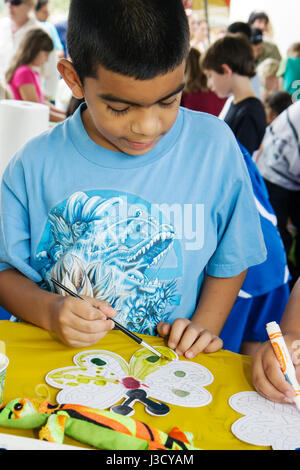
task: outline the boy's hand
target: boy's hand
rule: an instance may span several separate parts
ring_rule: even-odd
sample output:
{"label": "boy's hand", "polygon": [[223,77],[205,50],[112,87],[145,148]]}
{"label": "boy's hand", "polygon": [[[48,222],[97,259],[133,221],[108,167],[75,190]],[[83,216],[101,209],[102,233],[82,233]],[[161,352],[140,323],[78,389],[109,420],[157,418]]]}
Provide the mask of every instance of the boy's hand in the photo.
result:
{"label": "boy's hand", "polygon": [[106,335],[114,326],[113,322],[106,317],[114,317],[117,312],[110,306],[108,302],[88,297],[82,297],[89,302],[69,296],[59,296],[55,304],[55,309],[53,317],[52,329],[63,342],[73,347],[79,348],[92,345],[96,343]]}
{"label": "boy's hand", "polygon": [[[295,395],[293,387],[286,381],[282,372],[278,361],[273,350],[272,344],[268,341],[258,348],[253,357],[252,364],[252,376],[253,384],[259,394],[272,401],[284,403],[293,403],[292,399]],[[293,361],[297,362],[295,355],[295,349],[292,349],[291,345],[297,338],[290,335],[285,335],[284,338]],[[296,368],[296,374],[297,372],[297,366]]]}
{"label": "boy's hand", "polygon": [[210,353],[215,352],[222,348],[224,342],[217,336],[197,323],[191,320],[179,318],[181,319],[176,319],[172,325],[165,322],[160,322],[157,326],[157,330],[160,336],[165,338],[168,337],[168,347],[175,350],[180,355],[184,355],[186,358],[191,359],[201,352]]}

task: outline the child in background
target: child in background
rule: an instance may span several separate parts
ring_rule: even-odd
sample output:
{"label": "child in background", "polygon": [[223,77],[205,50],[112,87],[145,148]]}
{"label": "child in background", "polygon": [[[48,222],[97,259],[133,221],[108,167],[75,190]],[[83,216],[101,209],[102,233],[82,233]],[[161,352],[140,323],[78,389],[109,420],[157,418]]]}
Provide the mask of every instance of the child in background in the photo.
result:
{"label": "child in background", "polygon": [[[252,376],[253,384],[259,394],[272,401],[283,403],[293,403],[293,399],[295,392],[292,386],[286,381],[282,372],[270,341],[268,341],[260,346],[254,355],[252,363]],[[283,335],[296,369],[296,373],[299,383],[300,381],[299,346],[300,336],[300,277],[295,284],[292,291],[283,316],[280,325]]]}
{"label": "child in background", "polygon": [[[233,134],[223,122],[212,115],[195,112],[179,106],[184,85],[185,62],[189,47],[189,28],[182,1],[162,2],[158,0],[71,0],[68,24],[68,48],[71,60],[62,59],[59,63],[59,71],[77,99],[86,99],[73,116],[29,142],[11,161],[3,176],[1,200],[0,263],[0,304],[15,316],[53,332],[64,342],[74,347],[85,347],[96,343],[114,327],[113,316],[126,327],[138,333],[159,334],[167,339],[168,346],[191,359],[201,352],[219,351],[223,344],[219,335],[240,290],[249,267],[266,261],[266,253],[248,172]],[[53,284],[52,276],[90,302],[63,295]]]}
{"label": "child in background", "polygon": [[257,66],[256,70],[260,80],[262,101],[264,101],[267,96],[274,92],[279,91],[280,87],[279,79],[277,73],[279,68],[280,62],[271,58],[266,59]]}
{"label": "child in background", "polygon": [[49,21],[47,21],[50,15],[49,8],[49,0],[38,0],[35,6],[35,15],[38,21],[40,21],[49,34],[52,40],[57,54],[59,58],[64,58],[64,49],[58,33],[56,27]]}
{"label": "child in background", "polygon": [[57,122],[64,120],[66,116],[49,103],[45,102],[43,97],[40,74],[34,68],[40,67],[47,62],[50,53],[53,49],[53,43],[50,37],[44,30],[36,28],[29,31],[24,37],[20,44],[19,48],[13,58],[6,74],[6,80],[12,92],[15,99],[48,104],[50,108],[50,121]]}
{"label": "child in background", "polygon": [[233,100],[224,118],[225,122],[229,125],[239,142],[249,151],[251,155],[259,148],[265,132],[266,126],[266,118],[264,108],[260,100],[257,99],[251,84],[251,78],[255,75],[254,60],[250,42],[244,34],[228,34],[215,42],[206,52],[202,62],[202,66],[207,76],[207,83],[209,88],[222,98],[233,95]]}
{"label": "child in background", "polygon": [[292,99],[291,95],[287,92],[283,91],[277,91],[267,96],[264,102],[265,109],[267,121],[267,125],[269,125],[286,109],[292,104]]}
{"label": "child in background", "polygon": [[300,82],[300,42],[291,45],[287,52],[287,58],[281,62],[280,67],[277,73],[278,77],[282,77],[282,88],[293,96],[294,100],[300,99],[300,93],[296,91],[299,90]]}
{"label": "child in background", "polygon": [[208,89],[206,76],[202,70],[200,64],[201,54],[197,49],[191,48],[187,60],[185,75],[185,87],[182,94],[181,105],[187,108],[198,111],[206,112],[218,116],[224,106],[226,99],[221,99],[213,92]]}

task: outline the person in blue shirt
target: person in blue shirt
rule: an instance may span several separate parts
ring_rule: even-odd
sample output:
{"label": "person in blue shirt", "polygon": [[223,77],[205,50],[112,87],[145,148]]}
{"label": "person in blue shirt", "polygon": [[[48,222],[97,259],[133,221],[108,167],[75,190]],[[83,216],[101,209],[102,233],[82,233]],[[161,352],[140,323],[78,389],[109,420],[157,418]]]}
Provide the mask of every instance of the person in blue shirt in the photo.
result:
{"label": "person in blue shirt", "polygon": [[[191,359],[200,352],[215,352],[224,345],[219,336],[244,281],[248,268],[266,261],[266,252],[248,171],[235,138],[227,125],[213,116],[179,108],[184,82],[185,61],[189,47],[189,28],[182,1],[139,0],[134,1],[71,0],[68,24],[68,50],[72,61],[64,59],[59,63],[59,71],[76,98],[86,100],[70,119],[32,140],[14,157],[4,173],[1,192],[0,275],[0,304],[17,317],[53,332],[64,342],[73,347],[85,347],[96,343],[114,327],[113,317],[134,332],[164,336],[169,347]],[[90,301],[86,302],[63,294],[53,283],[52,277]]]}
{"label": "person in blue shirt", "polygon": [[51,23],[48,19],[50,15],[49,8],[49,0],[38,0],[35,6],[35,10],[34,10],[37,20],[41,22],[44,28],[46,29],[52,40],[54,45],[54,49],[55,49],[59,58],[64,58],[64,48],[59,36],[58,32],[54,24]]}

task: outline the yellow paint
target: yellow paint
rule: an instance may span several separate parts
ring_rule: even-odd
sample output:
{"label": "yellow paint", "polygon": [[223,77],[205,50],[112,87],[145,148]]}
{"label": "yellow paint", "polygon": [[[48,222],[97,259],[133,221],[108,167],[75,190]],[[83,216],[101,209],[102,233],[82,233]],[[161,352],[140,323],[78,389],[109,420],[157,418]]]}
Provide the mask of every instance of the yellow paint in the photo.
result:
{"label": "yellow paint", "polygon": [[6,348],[5,343],[4,341],[0,341],[0,353],[5,355],[6,353]]}
{"label": "yellow paint", "polygon": [[137,379],[141,380],[145,380],[146,377],[157,370],[161,367],[169,363],[169,359],[176,359],[177,355],[174,351],[164,346],[160,346],[155,348],[159,352],[164,355],[168,359],[160,358],[155,362],[149,362],[147,359],[155,355],[145,348],[134,353],[130,362],[130,369],[129,374]]}

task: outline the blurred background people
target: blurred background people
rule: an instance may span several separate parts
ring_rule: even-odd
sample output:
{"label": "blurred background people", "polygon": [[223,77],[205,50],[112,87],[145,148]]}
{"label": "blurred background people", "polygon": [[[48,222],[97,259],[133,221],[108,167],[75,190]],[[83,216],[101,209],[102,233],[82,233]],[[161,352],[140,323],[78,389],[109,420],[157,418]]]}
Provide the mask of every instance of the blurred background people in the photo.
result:
{"label": "blurred background people", "polygon": [[49,6],[49,0],[38,0],[35,6],[34,12],[37,19],[45,28],[52,39],[54,45],[54,49],[55,49],[59,58],[64,58],[64,48],[56,28],[48,19],[50,15]]}
{"label": "blurred background people", "polygon": [[[25,34],[32,29],[41,27],[42,24],[37,21],[33,11],[37,3],[37,0],[5,0],[8,16],[0,19],[0,79],[4,80],[6,71],[14,54],[17,50]],[[44,96],[50,101],[54,100],[56,89],[58,83],[59,75],[56,67],[57,63],[57,56],[53,50],[49,55],[48,61],[43,65],[39,71],[42,77],[42,86]]]}
{"label": "blurred background people", "polygon": [[[281,55],[279,50],[276,44],[271,41],[266,39],[266,34],[270,25],[270,21],[268,15],[263,11],[253,11],[249,17],[248,22],[251,27],[252,28],[260,30],[262,35],[262,40],[259,47],[256,48],[257,50],[255,59],[258,64],[267,58],[271,58],[275,59],[279,61],[281,60]],[[256,45],[258,46],[258,42]]]}
{"label": "blurred background people", "polygon": [[[292,277],[292,285],[300,275],[300,164],[300,101],[298,100],[281,112],[278,116],[268,127],[264,138],[261,147],[260,155],[257,161],[258,168],[266,183],[271,203],[275,211],[278,222],[278,228],[284,244],[286,252],[289,258],[289,267]],[[288,227],[289,219],[294,227],[292,234]]]}
{"label": "blurred background people", "polygon": [[300,93],[296,91],[299,90],[300,84],[300,42],[296,42],[290,46],[287,52],[287,58],[282,61],[279,68],[277,75],[282,78],[282,88],[293,96],[294,100],[300,99]]}
{"label": "blurred background people", "polygon": [[225,122],[229,125],[238,140],[248,151],[252,155],[259,147],[264,136],[266,125],[266,118],[264,108],[261,102],[256,96],[251,83],[251,79],[255,74],[254,59],[250,41],[242,34],[228,34],[218,40],[206,51],[202,64],[207,76],[207,83],[210,89],[223,98],[233,94],[233,99],[227,112],[224,118]]}
{"label": "blurred background people", "polygon": [[209,33],[207,21],[203,18],[199,18],[197,14],[193,13],[189,16],[190,34],[190,43],[191,47],[198,49],[202,53],[208,48],[209,44]]}
{"label": "blurred background people", "polygon": [[182,95],[181,105],[187,108],[198,111],[206,112],[218,116],[224,105],[227,98],[220,98],[213,92],[208,89],[206,76],[201,67],[201,53],[196,49],[191,47],[187,60],[185,76],[185,86]]}
{"label": "blurred background people", "polygon": [[269,125],[286,109],[292,104],[292,97],[288,92],[284,91],[275,91],[267,96],[264,101],[265,112],[266,112],[267,125]]}
{"label": "blurred background people", "polygon": [[279,68],[280,62],[275,59],[269,58],[259,64],[256,69],[260,81],[261,91],[261,97],[263,102],[267,96],[275,92],[280,90],[280,81],[277,74]]}
{"label": "blurred background people", "polygon": [[6,80],[14,97],[14,99],[41,103],[46,104],[50,107],[50,121],[55,122],[61,121],[65,118],[65,114],[60,112],[44,99],[42,89],[40,76],[36,69],[40,67],[47,62],[49,55],[53,50],[53,42],[48,33],[42,29],[34,28],[25,34],[15,54],[12,59],[10,66],[6,74]]}

